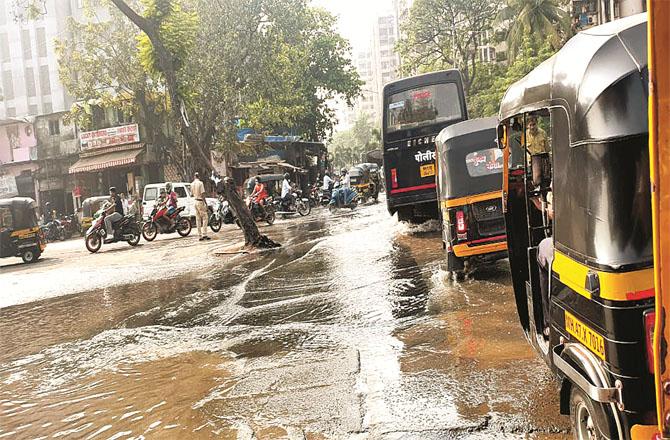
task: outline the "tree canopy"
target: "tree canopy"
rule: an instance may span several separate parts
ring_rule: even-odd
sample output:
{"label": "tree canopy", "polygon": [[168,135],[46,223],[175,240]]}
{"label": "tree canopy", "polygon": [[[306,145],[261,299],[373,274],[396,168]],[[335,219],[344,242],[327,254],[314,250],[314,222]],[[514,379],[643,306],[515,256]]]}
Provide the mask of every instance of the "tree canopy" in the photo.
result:
{"label": "tree canopy", "polygon": [[380,148],[381,144],[381,134],[378,128],[371,122],[371,118],[366,113],[359,113],[352,127],[347,130],[339,131],[334,135],[332,140],[328,145],[332,158],[332,164],[335,169],[347,168],[363,161],[365,153]]}

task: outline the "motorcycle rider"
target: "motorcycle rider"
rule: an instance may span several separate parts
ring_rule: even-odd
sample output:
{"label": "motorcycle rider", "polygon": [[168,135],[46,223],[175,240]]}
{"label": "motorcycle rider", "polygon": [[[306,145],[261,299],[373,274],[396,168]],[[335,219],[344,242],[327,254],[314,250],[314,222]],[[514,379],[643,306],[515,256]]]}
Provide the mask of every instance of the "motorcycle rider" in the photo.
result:
{"label": "motorcycle rider", "polygon": [[178,205],[177,201],[178,197],[177,193],[173,189],[172,185],[169,181],[165,187],[167,195],[167,211],[165,217],[170,223],[170,229],[173,229],[175,225],[175,221],[173,220],[172,216],[177,209]]}
{"label": "motorcycle rider", "polygon": [[281,198],[283,207],[288,210],[292,206],[293,202],[292,187],[290,181],[290,177],[288,173],[284,173],[284,179],[282,183]]}
{"label": "motorcycle rider", "polygon": [[103,243],[107,244],[114,242],[114,234],[113,223],[122,219],[123,217],[123,204],[121,199],[118,195],[115,187],[110,187],[109,190],[111,205],[105,210],[106,216],[104,220],[105,226],[105,230],[107,233],[107,237]]}
{"label": "motorcycle rider", "polygon": [[351,187],[350,178],[348,171],[345,167],[341,171],[341,183],[342,187],[346,188],[350,188]]}
{"label": "motorcycle rider", "polygon": [[260,177],[256,175],[255,180],[255,185],[252,194],[250,195],[250,199],[252,203],[256,203],[260,206],[263,207],[268,196],[268,193],[266,189],[264,184],[260,181]]}
{"label": "motorcycle rider", "polygon": [[323,178],[323,184],[322,189],[325,193],[325,191],[330,191],[332,185],[334,181],[333,180],[330,176],[328,171],[326,171]]}

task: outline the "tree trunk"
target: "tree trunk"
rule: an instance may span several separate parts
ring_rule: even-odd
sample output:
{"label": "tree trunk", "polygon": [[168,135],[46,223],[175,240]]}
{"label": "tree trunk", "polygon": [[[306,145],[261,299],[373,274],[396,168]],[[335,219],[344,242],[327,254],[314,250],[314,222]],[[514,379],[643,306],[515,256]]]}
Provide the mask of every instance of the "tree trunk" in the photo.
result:
{"label": "tree trunk", "polygon": [[280,247],[280,244],[261,234],[258,227],[245,203],[237,192],[233,178],[226,177],[224,180],[224,194],[236,218],[240,223],[245,235],[245,246],[257,248],[273,248]]}
{"label": "tree trunk", "polygon": [[[141,30],[148,36],[154,48],[170,99],[170,107],[172,115],[179,123],[180,130],[191,153],[195,155],[195,163],[198,168],[206,168],[205,176],[214,170],[209,153],[209,145],[203,146],[193,128],[185,119],[182,113],[183,98],[179,92],[177,72],[173,56],[160,39],[159,28],[157,24],[140,15],[123,0],[111,0],[113,4]],[[245,235],[245,246],[267,248],[276,247],[280,245],[260,234],[251,214],[245,204],[234,189],[234,182],[226,185],[226,195],[232,208],[240,222]]]}

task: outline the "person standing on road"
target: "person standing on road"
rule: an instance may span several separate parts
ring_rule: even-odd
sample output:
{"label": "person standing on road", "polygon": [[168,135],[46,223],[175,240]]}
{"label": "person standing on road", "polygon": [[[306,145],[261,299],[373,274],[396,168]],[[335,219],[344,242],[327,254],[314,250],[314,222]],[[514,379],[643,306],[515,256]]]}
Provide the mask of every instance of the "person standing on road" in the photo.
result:
{"label": "person standing on road", "polygon": [[105,212],[107,214],[104,220],[107,237],[104,244],[108,244],[114,241],[114,234],[113,223],[122,219],[124,214],[123,202],[118,195],[115,187],[110,187],[109,190],[111,205]]}
{"label": "person standing on road", "polygon": [[191,184],[191,192],[195,200],[195,209],[196,225],[199,237],[199,241],[210,240],[210,237],[206,236],[208,223],[208,212],[205,200],[205,190],[204,185],[199,178],[199,174],[197,171],[194,176],[194,180]]}

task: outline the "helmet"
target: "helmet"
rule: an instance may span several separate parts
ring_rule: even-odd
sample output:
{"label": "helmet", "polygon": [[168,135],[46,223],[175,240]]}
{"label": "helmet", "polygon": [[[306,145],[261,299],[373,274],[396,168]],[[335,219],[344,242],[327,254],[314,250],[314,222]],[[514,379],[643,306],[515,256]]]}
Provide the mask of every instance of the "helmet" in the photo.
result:
{"label": "helmet", "polygon": [[50,207],[50,202],[47,201],[45,204],[46,207]]}
{"label": "helmet", "polygon": [[290,177],[288,173],[284,173],[284,179],[288,180]]}
{"label": "helmet", "polygon": [[116,187],[113,186],[109,188],[109,192],[111,193],[112,192],[116,193],[117,192]]}
{"label": "helmet", "polygon": [[165,184],[165,188],[166,192],[171,192],[172,190],[172,183],[168,182]]}
{"label": "helmet", "polygon": [[343,176],[347,174],[347,172],[348,172],[346,168],[343,168],[341,171],[341,175],[343,175]]}

